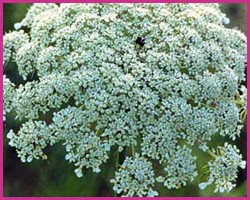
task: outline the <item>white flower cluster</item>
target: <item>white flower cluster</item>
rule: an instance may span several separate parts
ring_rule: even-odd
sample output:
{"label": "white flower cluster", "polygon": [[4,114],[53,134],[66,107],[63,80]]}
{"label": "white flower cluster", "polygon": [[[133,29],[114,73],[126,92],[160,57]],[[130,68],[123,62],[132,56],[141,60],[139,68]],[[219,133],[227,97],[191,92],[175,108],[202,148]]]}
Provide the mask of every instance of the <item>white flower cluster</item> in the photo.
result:
{"label": "white flower cluster", "polygon": [[14,89],[15,85],[5,76],[7,75],[3,75],[3,79],[4,89],[3,94],[4,98],[4,102],[3,117],[4,122],[6,119],[5,120],[6,113],[9,113],[12,109],[12,100],[15,93],[15,87]]}
{"label": "white flower cluster", "polygon": [[114,185],[113,189],[119,194],[132,197],[135,196],[143,197],[141,196],[147,196],[151,197],[158,196],[158,193],[152,189],[155,183],[154,174],[153,170],[152,165],[146,158],[138,156],[140,154],[136,154],[134,158],[128,157],[127,157],[122,165],[116,173],[115,171],[115,179],[111,179],[111,182],[115,184]]}
{"label": "white flower cluster", "polygon": [[108,157],[107,153],[110,149],[105,148],[105,144],[102,144],[97,134],[89,127],[88,120],[88,115],[83,111],[77,108],[73,107],[68,108],[64,109],[54,115],[53,122],[50,127],[54,134],[59,140],[63,140],[66,147],[66,151],[67,153],[65,157],[66,160],[69,160],[69,162],[73,162],[77,168],[75,172],[78,177],[83,177],[82,170],[83,167],[89,168],[91,167],[95,173],[101,172],[99,167],[102,163],[106,161]]}
{"label": "white flower cluster", "polygon": [[3,45],[4,45],[4,55],[3,59],[5,65],[7,63],[11,60],[9,59],[15,59],[17,52],[22,46],[23,45],[28,43],[29,41],[29,35],[22,30],[18,31],[15,31],[4,35]]}
{"label": "white flower cluster", "polygon": [[43,151],[47,145],[48,144],[54,145],[54,138],[50,131],[48,126],[42,121],[34,121],[30,120],[22,125],[21,129],[19,130],[18,134],[15,134],[12,130],[7,134],[7,138],[10,139],[9,145],[14,147],[17,149],[18,157],[20,157],[22,162],[31,162],[35,157],[35,159],[39,159],[40,157],[46,159],[47,157],[43,152]]}
{"label": "white flower cluster", "polygon": [[[236,185],[234,182],[236,181],[237,177],[238,167],[244,169],[246,165],[246,161],[242,161],[242,157],[239,153],[239,151],[235,145],[234,146],[230,144],[226,143],[225,143],[223,147],[218,147],[218,154],[215,158],[214,160],[208,162],[209,173],[210,173],[208,182],[203,182],[199,184],[200,188],[203,189],[208,185],[212,184],[213,182],[215,185],[215,192],[219,191],[222,192],[226,191],[228,192],[232,190]],[[215,153],[215,150],[212,151]]]}
{"label": "white flower cluster", "polygon": [[[245,78],[246,52],[246,37],[239,31],[225,28],[224,24],[229,22],[217,4],[53,4],[34,4],[29,10],[25,18],[15,25],[16,31],[4,35],[4,64],[7,65],[9,61],[16,63],[18,72],[25,81],[28,76],[35,74],[37,79],[18,85],[4,75],[4,115],[10,113],[15,114],[18,119],[23,121],[23,125],[17,134],[12,131],[8,134],[10,145],[16,148],[22,161],[30,161],[34,158],[44,157],[43,149],[47,146],[62,141],[66,148],[66,160],[75,164],[77,177],[83,176],[83,168],[90,168],[95,172],[100,172],[100,165],[108,159],[111,148],[122,152],[134,147],[141,156],[127,157],[116,174],[114,191],[125,196],[154,196],[158,194],[152,189],[155,181],[153,169],[150,162],[158,162],[164,169],[162,175],[156,179],[170,189],[182,187],[197,176],[196,159],[190,146],[196,145],[205,152],[209,150],[208,143],[215,135],[228,136],[233,140],[239,135],[242,127],[242,114],[246,107],[246,92],[241,93],[239,89]],[[224,182],[213,182],[223,188],[230,184],[234,185],[238,164],[234,168],[224,168],[225,174],[228,169],[235,177]],[[235,154],[230,154],[230,159],[242,159],[239,152],[235,150]],[[218,161],[211,162],[211,170],[220,173],[217,168]],[[48,123],[41,121],[46,115]],[[214,180],[221,180],[213,174]],[[22,26],[29,32],[23,32]]]}
{"label": "white flower cluster", "polygon": [[192,156],[191,153],[191,149],[190,149],[185,146],[181,148],[181,147],[177,146],[175,149],[165,155],[166,162],[166,166],[164,169],[166,173],[166,177],[159,176],[156,180],[159,182],[163,182],[165,186],[169,189],[177,188],[177,189],[187,184],[187,181],[192,181],[197,175],[196,166],[196,162],[195,164],[196,157]]}

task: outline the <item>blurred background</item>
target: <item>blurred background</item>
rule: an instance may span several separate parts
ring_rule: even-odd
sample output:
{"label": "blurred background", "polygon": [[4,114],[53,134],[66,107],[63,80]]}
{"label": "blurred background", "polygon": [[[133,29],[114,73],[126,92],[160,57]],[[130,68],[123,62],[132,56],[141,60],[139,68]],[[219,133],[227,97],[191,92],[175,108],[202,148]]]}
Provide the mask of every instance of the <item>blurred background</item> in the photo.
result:
{"label": "blurred background", "polygon": [[[115,195],[109,182],[110,178],[113,177],[114,167],[114,163],[112,158],[102,166],[100,175],[88,170],[83,178],[76,178],[74,171],[74,165],[66,162],[64,158],[65,154],[65,149],[60,143],[51,149],[46,149],[49,159],[45,161],[41,160],[36,160],[31,163],[22,163],[17,156],[15,149],[10,147],[6,138],[6,134],[11,127],[16,133],[22,123],[14,120],[14,116],[9,115],[4,124],[4,196],[16,197],[23,196],[113,196]],[[246,196],[246,170],[240,170],[237,182],[237,187],[229,193],[224,193],[220,194],[214,193],[212,188],[208,188],[203,191],[199,190],[198,185],[201,181],[200,176],[193,182],[178,190],[169,190],[159,185],[155,189],[159,192],[160,196]],[[221,4],[221,9],[230,18],[231,22],[228,26],[236,28],[246,33],[246,4]],[[20,22],[25,15],[30,4],[4,4],[4,33],[11,32],[14,28],[14,23]],[[236,141],[238,147],[241,151],[246,161],[246,127],[242,132],[241,138]],[[8,77],[15,80],[15,83],[22,83],[22,81],[15,71],[15,65],[11,62],[10,65],[5,71]],[[210,158],[206,155],[202,154],[198,151],[194,153],[199,157],[198,164],[198,168],[202,166]],[[212,146],[223,144],[224,140],[219,137],[213,140]]]}

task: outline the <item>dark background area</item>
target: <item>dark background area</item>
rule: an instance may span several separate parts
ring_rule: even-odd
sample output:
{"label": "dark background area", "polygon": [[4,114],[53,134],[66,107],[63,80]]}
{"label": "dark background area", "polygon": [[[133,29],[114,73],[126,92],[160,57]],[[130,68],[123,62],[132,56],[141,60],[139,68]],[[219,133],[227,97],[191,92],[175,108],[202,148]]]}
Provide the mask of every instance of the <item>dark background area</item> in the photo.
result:
{"label": "dark background area", "polygon": [[[45,161],[41,160],[36,160],[31,163],[22,163],[17,156],[15,149],[10,147],[6,138],[6,134],[11,128],[17,131],[22,123],[14,120],[14,116],[8,115],[4,126],[4,196],[114,196],[112,186],[109,182],[110,178],[114,176],[114,172],[115,168],[112,155],[107,163],[103,164],[99,174],[94,173],[90,170],[86,170],[84,178],[77,178],[74,173],[74,165],[67,162],[64,158],[65,154],[65,149],[60,143],[51,149],[46,149],[49,159]],[[211,187],[203,191],[199,190],[198,184],[201,180],[198,178],[187,186],[177,190],[170,190],[157,184],[156,190],[158,190],[161,196],[246,196],[246,170],[240,170],[237,182],[237,187],[229,193],[214,193]],[[246,4],[222,4],[221,8],[231,20],[229,27],[234,27],[246,33]],[[14,23],[19,22],[26,14],[29,4],[4,4],[4,33],[7,33],[14,29],[13,27]],[[235,142],[242,153],[245,160],[246,158],[246,129],[244,129],[240,138]],[[15,71],[16,67],[14,63],[10,63],[7,69],[5,69],[6,75],[17,82],[23,82]],[[206,162],[210,158],[198,151],[194,153],[199,157],[198,166],[201,168],[202,163]],[[219,145],[225,143],[223,138],[218,137],[213,139],[211,146]]]}

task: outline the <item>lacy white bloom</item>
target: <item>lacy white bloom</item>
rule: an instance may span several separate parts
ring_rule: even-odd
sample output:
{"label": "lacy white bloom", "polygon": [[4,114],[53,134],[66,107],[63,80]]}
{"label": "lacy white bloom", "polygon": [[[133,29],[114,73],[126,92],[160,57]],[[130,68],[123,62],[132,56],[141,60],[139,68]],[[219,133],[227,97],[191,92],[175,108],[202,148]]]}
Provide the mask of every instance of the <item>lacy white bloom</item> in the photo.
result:
{"label": "lacy white bloom", "polygon": [[[241,84],[245,79],[246,47],[246,37],[239,31],[225,28],[224,24],[230,22],[220,10],[218,4],[48,4],[33,4],[23,20],[14,26],[17,30],[4,35],[4,65],[7,66],[9,61],[16,63],[18,72],[24,83],[20,84],[4,74],[4,116],[10,113],[23,123],[19,131],[9,133],[10,145],[16,148],[19,156],[24,162],[44,156],[43,150],[49,145],[62,142],[66,149],[65,159],[77,166],[75,172],[78,177],[83,176],[83,169],[88,168],[99,173],[101,164],[107,161],[113,149],[123,153],[127,152],[124,163],[116,174],[114,191],[125,196],[156,196],[154,189],[154,174],[151,162],[162,167],[161,174],[157,179],[170,189],[185,186],[197,176],[196,157],[189,146],[197,146],[205,152],[209,149],[209,141],[219,135],[233,140],[239,137],[246,111],[246,91],[240,92]],[[213,181],[220,191],[232,189],[237,175],[235,168],[232,177],[223,185],[219,173],[231,173],[231,168],[221,168],[220,160],[215,160],[210,165]],[[233,148],[225,145],[222,157],[231,153]],[[141,156],[129,157],[132,147]],[[240,162],[241,158],[237,150],[234,156]]]}
{"label": "lacy white bloom", "polygon": [[48,143],[49,144],[53,145],[54,138],[50,131],[48,126],[46,126],[45,122],[41,121],[34,121],[30,120],[22,125],[22,126],[18,133],[16,135],[12,130],[7,134],[7,138],[10,139],[9,145],[14,147],[17,149],[18,157],[20,157],[22,162],[31,162],[34,158],[36,159],[43,158],[47,158],[47,157],[43,152]]}
{"label": "lacy white bloom", "polygon": [[[246,165],[246,161],[242,161],[242,155],[239,154],[239,150],[235,147],[237,146],[232,146],[231,144],[225,143],[223,147],[218,147],[219,154],[216,156],[214,160],[208,162],[209,171],[210,173],[209,177],[209,181],[207,182],[200,183],[200,188],[203,189],[208,185],[212,184],[213,183],[215,184],[215,188],[214,192],[222,192],[226,191],[228,192],[232,190],[236,185],[235,182],[237,178],[238,169],[239,167],[243,169],[244,169]],[[212,151],[215,152],[215,150]]]}
{"label": "lacy white bloom", "polygon": [[5,122],[5,117],[7,113],[8,113],[13,109],[12,106],[12,100],[14,95],[15,89],[15,85],[5,76],[7,75],[3,75],[3,81],[4,89],[3,93],[4,99],[3,97],[4,103],[3,115],[3,119]]}
{"label": "lacy white bloom", "polygon": [[132,197],[135,196],[149,196],[153,197],[154,196],[158,196],[158,194],[155,190],[154,192],[152,188],[153,187],[155,182],[154,173],[152,168],[152,164],[145,158],[138,156],[140,155],[136,153],[135,158],[127,157],[126,159],[120,168],[116,173],[115,171],[115,178],[110,181],[115,184],[114,185],[113,189],[119,194]]}
{"label": "lacy white bloom", "polygon": [[196,162],[195,164],[196,157],[192,156],[191,153],[191,149],[190,149],[185,146],[182,147],[178,146],[177,147],[169,153],[166,153],[165,157],[166,161],[164,171],[165,169],[166,176],[164,177],[160,176],[155,179],[159,182],[163,182],[164,184],[168,189],[177,188],[177,189],[187,184],[187,181],[193,181],[194,177],[198,176],[197,175],[196,166]]}

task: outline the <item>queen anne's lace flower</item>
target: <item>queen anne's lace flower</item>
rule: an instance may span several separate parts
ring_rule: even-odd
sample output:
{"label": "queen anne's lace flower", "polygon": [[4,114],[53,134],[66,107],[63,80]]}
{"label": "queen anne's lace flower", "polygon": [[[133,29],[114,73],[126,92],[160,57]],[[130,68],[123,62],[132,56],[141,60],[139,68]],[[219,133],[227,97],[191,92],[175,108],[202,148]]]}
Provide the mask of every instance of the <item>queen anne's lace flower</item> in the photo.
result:
{"label": "queen anne's lace flower", "polygon": [[105,144],[103,144],[97,134],[89,127],[88,122],[88,114],[80,109],[73,107],[68,108],[64,109],[54,115],[53,119],[53,123],[50,128],[55,133],[53,133],[57,138],[57,140],[62,140],[66,142],[62,143],[66,146],[66,150],[67,154],[66,153],[65,159],[74,163],[78,168],[74,171],[78,177],[83,177],[82,170],[83,167],[92,168],[94,172],[100,172],[100,165],[107,160],[108,156],[106,150],[111,150],[105,148]]}
{"label": "queen anne's lace flower", "polygon": [[135,158],[127,157],[117,172],[115,172],[115,178],[110,181],[115,184],[114,185],[113,189],[119,194],[132,197],[135,196],[158,196],[158,193],[152,189],[155,183],[154,174],[153,170],[152,165],[146,158],[138,156],[140,155],[136,153]]}
{"label": "queen anne's lace flower", "polygon": [[4,98],[4,102],[3,117],[4,122],[5,120],[6,113],[10,112],[13,109],[12,106],[13,105],[12,102],[15,90],[15,85],[5,76],[7,75],[3,75],[3,79],[4,89],[3,94]]}
{"label": "queen anne's lace flower", "polygon": [[[220,192],[229,191],[236,186],[235,182],[237,177],[238,168],[240,167],[240,168],[244,169],[246,165],[246,161],[242,161],[242,157],[243,156],[239,155],[239,150],[235,147],[237,146],[230,145],[232,144],[225,143],[223,147],[218,147],[218,154],[214,159],[214,160],[208,162],[209,173],[210,173],[208,182],[203,182],[199,185],[201,189],[203,189],[208,185],[214,183],[215,185],[215,192],[220,191]],[[215,150],[212,151],[215,153]]]}
{"label": "queen anne's lace flower", "polygon": [[169,189],[175,188],[179,188],[186,185],[187,181],[192,181],[197,175],[196,166],[196,162],[195,164],[196,157],[192,156],[191,153],[193,151],[185,146],[182,147],[178,146],[176,148],[169,152],[165,154],[165,158],[166,160],[164,164],[165,164],[165,168],[164,168],[166,175],[165,177],[161,176],[157,177],[156,181],[161,182],[163,182],[165,186]]}
{"label": "queen anne's lace flower", "polygon": [[54,137],[51,133],[48,126],[42,121],[34,121],[30,120],[22,125],[21,129],[19,130],[18,134],[15,134],[12,129],[7,135],[7,138],[10,139],[9,145],[14,147],[17,149],[18,157],[20,157],[22,162],[31,162],[34,158],[36,159],[43,158],[47,158],[43,151],[47,145],[48,144],[54,145]]}
{"label": "queen anne's lace flower", "polygon": [[[17,65],[17,71],[24,80],[22,84],[18,84],[4,75],[4,117],[10,113],[24,123],[16,134],[12,129],[8,134],[9,144],[16,148],[18,155],[24,162],[46,157],[44,149],[57,143],[62,143],[66,150],[65,159],[76,165],[75,174],[82,178],[85,167],[100,173],[100,167],[112,154],[110,149],[126,154],[125,160],[116,173],[113,181],[115,193],[125,196],[157,196],[157,192],[153,189],[156,179],[169,189],[183,187],[197,176],[196,157],[191,149],[197,146],[205,152],[209,150],[209,143],[216,135],[227,136],[233,140],[239,136],[246,114],[246,90],[240,85],[245,79],[246,49],[246,37],[239,31],[225,28],[224,24],[229,22],[217,4],[48,4],[33,4],[23,20],[15,25],[16,31],[4,34],[4,64],[6,68],[10,60]],[[238,149],[226,143],[215,159],[209,162],[210,178],[208,184],[213,183],[220,192],[231,190],[235,185],[238,167],[243,168],[244,163]],[[153,169],[155,165],[162,168],[155,179]],[[135,156],[127,157],[135,150]],[[207,186],[205,182],[200,187]]]}
{"label": "queen anne's lace flower", "polygon": [[4,47],[4,55],[3,59],[5,65],[7,63],[11,60],[9,59],[15,59],[17,51],[18,50],[24,45],[29,42],[29,35],[22,30],[18,31],[14,31],[10,33],[6,34],[5,34],[3,43]]}

